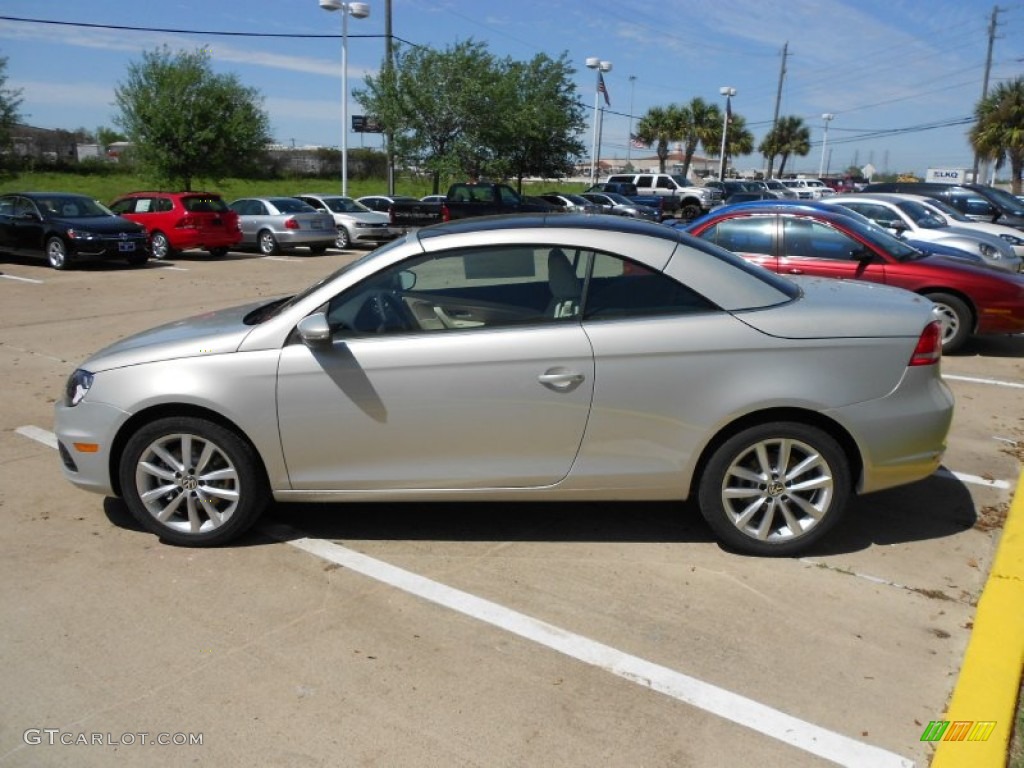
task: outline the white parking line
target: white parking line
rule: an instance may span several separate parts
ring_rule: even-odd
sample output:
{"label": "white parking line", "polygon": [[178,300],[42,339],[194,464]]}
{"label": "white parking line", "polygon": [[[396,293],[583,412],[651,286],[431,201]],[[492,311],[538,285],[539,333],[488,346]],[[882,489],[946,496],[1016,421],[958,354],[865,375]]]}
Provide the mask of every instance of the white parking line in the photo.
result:
{"label": "white parking line", "polygon": [[43,280],[22,277],[14,276],[15,275],[0,274],[0,278],[17,281],[30,283],[35,284],[44,284]]}
{"label": "white parking line", "polygon": [[15,432],[23,436],[41,443],[56,450],[58,446],[57,440],[54,433],[32,425],[27,425],[16,428]]}
{"label": "white parking line", "polygon": [[989,487],[1006,490],[1012,487],[1010,482],[1003,480],[992,479],[974,475],[950,471],[950,470],[941,467],[935,474],[945,477],[952,477],[964,483],[974,484]]}
{"label": "white parking line", "polygon": [[289,262],[293,262],[302,261],[302,259],[292,257],[284,256],[265,256],[261,259],[267,260],[282,261]]}
{"label": "white parking line", "polygon": [[947,374],[943,374],[943,378],[951,380],[960,381],[1006,387],[1024,389],[1024,383],[1004,381],[995,379],[975,377]]}
{"label": "white parking line", "polygon": [[264,532],[299,549],[421,598],[496,627],[590,665],[753,730],[764,735],[844,766],[869,768],[912,767],[913,761],[896,754],[812,724],[733,692],[635,656],[537,619],[386,563],[332,542],[307,538],[293,538],[296,531],[285,525],[263,527]]}

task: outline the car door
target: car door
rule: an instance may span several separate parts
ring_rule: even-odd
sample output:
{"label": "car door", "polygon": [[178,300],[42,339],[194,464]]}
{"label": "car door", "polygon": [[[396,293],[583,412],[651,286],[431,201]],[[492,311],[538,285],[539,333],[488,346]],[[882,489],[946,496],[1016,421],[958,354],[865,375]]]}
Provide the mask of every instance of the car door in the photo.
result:
{"label": "car door", "polygon": [[44,237],[46,229],[45,214],[30,198],[19,196],[15,199],[12,235],[12,249],[24,254],[38,255],[44,252]]}
{"label": "car door", "polygon": [[16,201],[16,196],[12,195],[0,196],[0,250],[9,252],[15,250],[15,225],[14,212]]}
{"label": "car door", "polygon": [[868,247],[852,236],[824,222],[804,217],[782,216],[777,272],[784,275],[806,275],[832,278],[865,280],[882,283],[886,283],[885,264]]}
{"label": "car door", "polygon": [[283,348],[279,367],[278,412],[281,439],[293,490],[436,489],[551,486],[567,476],[580,448],[593,394],[594,356],[572,300],[555,294],[581,290],[583,280],[568,266],[554,275],[549,264],[551,248],[528,246],[499,248],[480,246],[413,259],[395,266],[337,295],[325,308],[333,338],[317,347],[296,342]]}

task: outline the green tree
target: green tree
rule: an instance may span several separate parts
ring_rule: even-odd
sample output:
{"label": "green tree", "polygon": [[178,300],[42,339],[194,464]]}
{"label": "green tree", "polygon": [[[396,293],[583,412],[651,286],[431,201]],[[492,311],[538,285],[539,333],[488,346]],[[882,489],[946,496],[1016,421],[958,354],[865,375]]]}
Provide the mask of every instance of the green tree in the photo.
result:
{"label": "green tree", "polygon": [[19,108],[22,102],[21,89],[11,89],[6,87],[7,79],[6,71],[8,58],[0,56],[0,172],[10,172],[14,166],[14,157],[12,152],[13,142],[13,129],[20,120]]}
{"label": "green tree", "polygon": [[670,105],[666,107],[652,107],[641,117],[637,123],[635,134],[638,140],[649,146],[655,145],[657,155],[659,159],[659,172],[665,172],[670,142],[681,139],[684,120],[681,112],[681,108],[677,105]]}
{"label": "green tree", "polygon": [[782,156],[777,176],[783,176],[785,165],[791,155],[804,156],[808,155],[810,151],[810,130],[799,116],[787,116],[779,119],[776,126],[765,136],[757,150],[769,158],[769,177],[773,176],[771,164],[775,156]]}
{"label": "green tree", "polygon": [[[729,159],[750,154],[754,148],[754,137],[751,131],[746,128],[746,119],[740,114],[733,112],[729,123],[725,150],[727,168]],[[719,121],[709,132],[704,144],[705,150],[709,154],[716,157],[720,156],[723,124],[723,115],[719,114]]]}
{"label": "green tree", "polygon": [[115,88],[115,101],[119,111],[114,120],[133,144],[132,155],[136,163],[162,181],[189,191],[194,180],[202,178],[218,181],[229,175],[245,175],[257,168],[269,142],[269,118],[262,108],[262,98],[255,89],[243,87],[235,75],[219,75],[212,72],[208,50],[173,53],[165,47],[142,55],[142,61],[129,65],[127,80]]}
{"label": "green tree", "polygon": [[680,108],[681,128],[681,137],[684,152],[682,174],[688,177],[691,162],[699,143],[706,153],[719,152],[720,148],[722,114],[717,105],[711,104],[696,96],[687,104]]}
{"label": "green tree", "polygon": [[586,127],[583,111],[571,79],[575,72],[564,53],[556,61],[541,53],[528,62],[507,60],[500,65],[499,88],[500,118],[485,124],[482,140],[494,150],[488,172],[498,176],[515,178],[520,192],[524,176],[559,177],[570,174],[575,159],[580,157],[587,151],[579,139]]}
{"label": "green tree", "polygon": [[1012,190],[1014,194],[1021,194],[1021,177],[1024,170],[1024,77],[1012,81],[1001,83],[985,98],[978,103],[975,110],[976,123],[968,133],[972,146],[980,157],[994,161],[997,171],[1010,161]]}
{"label": "green tree", "polygon": [[121,132],[106,126],[99,126],[96,130],[95,134],[97,142],[106,148],[113,143],[127,141],[127,136]]}
{"label": "green tree", "polygon": [[438,193],[441,178],[462,173],[469,177],[479,176],[495,156],[493,148],[485,146],[482,139],[490,123],[502,119],[503,113],[496,109],[500,96],[500,73],[498,64],[483,44],[468,39],[440,51],[419,47],[395,50],[395,67],[382,67],[379,75],[365,77],[365,88],[354,91],[354,97],[368,114],[376,117],[385,131],[392,135],[395,156],[406,165],[431,173],[433,193]]}

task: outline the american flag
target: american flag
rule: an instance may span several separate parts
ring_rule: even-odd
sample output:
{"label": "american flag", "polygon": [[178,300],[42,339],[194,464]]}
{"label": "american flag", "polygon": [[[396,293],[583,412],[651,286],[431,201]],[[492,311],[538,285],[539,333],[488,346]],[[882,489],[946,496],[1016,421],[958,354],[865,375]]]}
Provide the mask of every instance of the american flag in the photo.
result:
{"label": "american flag", "polygon": [[610,106],[610,98],[601,72],[598,72],[598,82],[597,89],[598,93],[603,94],[606,106]]}
{"label": "american flag", "polygon": [[630,143],[633,148],[637,148],[639,149],[648,147],[647,143],[643,141],[634,134],[631,134],[630,139]]}

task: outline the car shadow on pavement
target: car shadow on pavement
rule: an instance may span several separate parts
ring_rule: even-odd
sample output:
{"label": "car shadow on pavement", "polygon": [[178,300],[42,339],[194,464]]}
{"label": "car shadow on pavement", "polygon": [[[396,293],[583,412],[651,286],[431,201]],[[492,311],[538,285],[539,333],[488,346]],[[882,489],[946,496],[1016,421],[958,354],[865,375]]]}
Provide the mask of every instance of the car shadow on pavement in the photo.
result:
{"label": "car shadow on pavement", "polygon": [[[273,503],[258,525],[229,546],[262,546],[279,541],[261,531],[261,525],[271,525],[287,539],[308,538],[330,540],[414,540],[432,541],[677,543],[706,544],[716,540],[693,502],[441,502]],[[878,546],[949,537],[971,528],[978,518],[971,494],[959,479],[943,473],[905,487],[854,498],[844,519],[820,543],[799,554],[802,558],[845,554]],[[119,528],[149,535],[134,519],[121,499],[105,498],[104,511],[109,521]]]}
{"label": "car shadow on pavement", "polygon": [[1015,358],[1024,357],[1024,333],[1014,335],[988,336],[973,337],[959,352],[951,354],[950,358]]}

